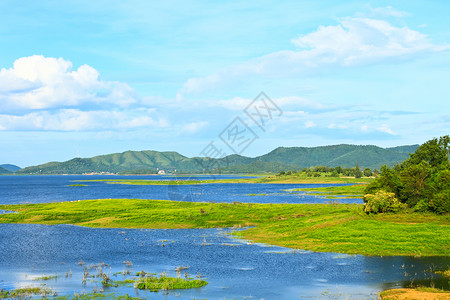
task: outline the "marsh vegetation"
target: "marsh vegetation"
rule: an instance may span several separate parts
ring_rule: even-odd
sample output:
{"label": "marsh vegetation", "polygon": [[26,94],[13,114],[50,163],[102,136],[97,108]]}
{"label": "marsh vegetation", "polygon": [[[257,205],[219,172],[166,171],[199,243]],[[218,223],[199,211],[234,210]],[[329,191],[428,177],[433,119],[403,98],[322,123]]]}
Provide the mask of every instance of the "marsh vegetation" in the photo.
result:
{"label": "marsh vegetation", "polygon": [[0,215],[0,222],[5,223],[60,224],[70,224],[93,227],[120,228],[190,228],[247,227],[248,229],[236,232],[235,235],[258,242],[300,249],[370,255],[393,255],[446,256],[450,255],[450,216],[418,212],[410,210],[395,214],[366,215],[361,204],[278,204],[226,203],[211,203],[131,199],[102,199],[71,202],[18,205],[1,205],[0,209],[14,210],[18,213]]}

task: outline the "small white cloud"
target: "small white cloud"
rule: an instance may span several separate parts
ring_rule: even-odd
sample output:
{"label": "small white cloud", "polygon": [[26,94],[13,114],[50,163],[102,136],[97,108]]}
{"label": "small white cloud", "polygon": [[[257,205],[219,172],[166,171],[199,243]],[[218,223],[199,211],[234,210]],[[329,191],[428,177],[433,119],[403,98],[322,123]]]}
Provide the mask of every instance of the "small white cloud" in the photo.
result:
{"label": "small white cloud", "polygon": [[362,125],[361,127],[361,131],[366,132],[370,131],[369,130],[369,127],[366,125]]}
{"label": "small white cloud", "polygon": [[389,125],[383,124],[381,126],[376,128],[378,131],[390,134],[391,135],[395,135],[395,133],[387,126]]}
{"label": "small white cloud", "polygon": [[311,128],[316,126],[316,124],[312,121],[306,121],[305,123],[305,127],[307,128]]}
{"label": "small white cloud", "polygon": [[193,122],[188,124],[183,127],[183,131],[184,131],[191,134],[194,133],[198,132],[201,129],[208,125],[208,122],[204,121],[200,121],[198,122]]}
{"label": "small white cloud", "polygon": [[304,117],[310,115],[304,111],[300,110],[301,111],[289,111],[284,113],[284,116],[289,117]]}
{"label": "small white cloud", "polygon": [[369,15],[375,17],[394,17],[401,18],[406,16],[410,16],[410,14],[409,13],[404,11],[400,11],[390,6],[386,6],[388,7],[384,7],[370,8],[370,12]]}
{"label": "small white cloud", "polygon": [[27,110],[70,107],[86,104],[111,104],[124,107],[137,102],[137,96],[133,89],[121,82],[104,81],[100,79],[98,71],[87,65],[80,66],[77,70],[73,70],[72,62],[59,58],[45,57],[41,55],[32,55],[34,56],[20,58],[15,61],[12,68],[0,70],[0,109],[4,112],[18,110]]}
{"label": "small white cloud", "polygon": [[243,98],[241,97],[234,97],[234,98],[227,100],[220,100],[215,103],[213,103],[213,105],[217,105],[216,104],[227,109],[232,110],[236,110],[240,111],[244,109],[250,104],[252,100]]}
{"label": "small white cloud", "polygon": [[328,128],[331,129],[344,129],[348,128],[348,125],[343,124],[339,124],[333,123],[329,125]]}

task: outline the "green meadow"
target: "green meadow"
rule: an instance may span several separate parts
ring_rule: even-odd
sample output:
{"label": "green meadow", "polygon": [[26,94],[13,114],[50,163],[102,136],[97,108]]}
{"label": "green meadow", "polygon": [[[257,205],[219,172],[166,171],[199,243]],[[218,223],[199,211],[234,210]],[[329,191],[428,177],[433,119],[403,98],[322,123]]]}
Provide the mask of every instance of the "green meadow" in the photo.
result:
{"label": "green meadow", "polygon": [[153,228],[157,229],[204,228],[218,228],[231,227],[244,229],[234,231],[234,235],[252,241],[298,249],[325,252],[334,252],[369,255],[446,256],[450,255],[450,216],[427,213],[417,213],[409,210],[394,214],[386,214],[366,215],[361,204],[265,204],[223,203],[202,203],[156,200],[128,199],[100,199],[69,202],[15,205],[0,205],[0,209],[18,212],[0,215],[0,223],[21,223],[54,225],[59,224],[69,224],[92,227],[117,228]]}

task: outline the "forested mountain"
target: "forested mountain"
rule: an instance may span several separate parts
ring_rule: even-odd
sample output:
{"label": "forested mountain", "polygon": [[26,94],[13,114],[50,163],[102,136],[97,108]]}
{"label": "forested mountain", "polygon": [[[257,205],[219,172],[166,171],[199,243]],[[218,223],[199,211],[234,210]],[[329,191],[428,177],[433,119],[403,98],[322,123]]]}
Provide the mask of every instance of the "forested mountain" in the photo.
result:
{"label": "forested mountain", "polygon": [[2,164],[1,166],[0,164],[0,168],[6,169],[7,170],[11,172],[15,172],[21,169],[21,168],[15,165],[9,164]]}
{"label": "forested mountain", "polygon": [[252,158],[234,154],[221,159],[199,158],[201,157],[188,158],[176,152],[138,151],[128,151],[121,153],[97,156],[90,158],[77,158],[64,162],[51,162],[41,165],[29,167],[19,170],[15,174],[78,174],[94,172],[109,172],[114,173],[125,172],[129,174],[136,170],[163,170],[167,172],[188,173],[216,172],[233,173],[247,173],[278,172],[282,170],[298,169],[321,165],[332,167],[336,166],[353,167],[358,163],[361,168],[379,168],[383,164],[390,166],[403,161],[408,158],[408,154],[413,152],[417,149],[418,145],[384,148],[373,146],[343,145],[312,147],[280,147],[264,155]]}
{"label": "forested mountain", "polygon": [[0,167],[0,174],[11,174],[12,172],[2,167]]}
{"label": "forested mountain", "polygon": [[280,147],[258,158],[259,160],[269,162],[276,162],[293,165],[302,168],[320,165],[332,167],[338,166],[345,167],[354,167],[358,161],[360,167],[378,168],[383,164],[391,166],[396,163],[400,163],[408,157],[408,154],[414,152],[418,145],[410,146],[405,146],[390,148],[383,148],[370,145],[366,146],[348,145],[336,145],[306,148],[308,147]]}

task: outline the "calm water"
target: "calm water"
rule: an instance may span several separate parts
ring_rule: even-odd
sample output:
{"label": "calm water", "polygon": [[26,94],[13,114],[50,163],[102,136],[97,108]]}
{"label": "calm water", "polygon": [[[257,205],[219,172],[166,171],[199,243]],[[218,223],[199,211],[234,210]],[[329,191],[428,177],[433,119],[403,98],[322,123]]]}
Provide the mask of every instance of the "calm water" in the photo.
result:
{"label": "calm water", "polygon": [[[108,184],[104,182],[82,182],[89,186],[79,187],[68,187],[78,180],[105,179],[135,179],[158,180],[172,180],[177,178],[168,176],[44,176],[0,176],[0,204],[17,204],[69,201],[75,200],[109,198],[132,198],[189,201],[222,202],[232,202],[277,203],[325,203],[331,201],[322,197],[316,197],[288,191],[293,188],[331,186],[327,184],[214,184],[192,185],[153,185],[128,185]],[[346,203],[362,203],[361,199],[340,199],[339,202]],[[200,180],[211,179],[211,176],[201,176],[195,178]],[[237,176],[221,175],[221,178],[243,178]]]}
{"label": "calm water", "polygon": [[[103,262],[111,265],[104,270],[112,274],[128,269],[135,271],[168,272],[175,277],[174,269],[181,265],[190,267],[184,271],[194,276],[201,273],[210,284],[199,289],[171,292],[167,295],[135,290],[131,287],[121,287],[113,291],[151,299],[248,299],[252,297],[256,299],[376,299],[376,293],[386,288],[404,286],[414,283],[428,284],[432,281],[437,287],[448,285],[448,281],[430,273],[430,269],[449,267],[450,258],[370,257],[300,251],[251,243],[229,237],[227,229],[135,230],[121,229],[96,229],[65,225],[52,226],[36,225],[0,224],[0,289],[10,289],[43,284],[58,291],[59,295],[71,295],[75,292],[90,292],[102,286],[97,282],[87,281],[84,286],[81,280],[83,269],[78,263],[82,259],[86,266]],[[82,199],[133,197],[140,198],[171,199],[165,186],[165,194],[161,186],[141,186],[109,185],[102,183],[89,183],[88,187],[71,188],[66,186],[79,178],[74,176],[0,177],[0,203],[18,203],[64,201]],[[244,185],[233,186],[227,185],[205,185],[207,192],[202,192],[199,197],[185,198],[186,201],[197,201],[296,202],[314,202],[295,194],[290,194],[284,190],[301,185]],[[34,281],[33,277],[56,274],[61,277],[47,281]],[[245,196],[251,193],[266,193],[268,196]],[[131,261],[134,266],[126,267],[124,261]],[[64,274],[70,271],[73,275],[66,278]],[[124,276],[118,275],[114,280],[122,280]]]}

